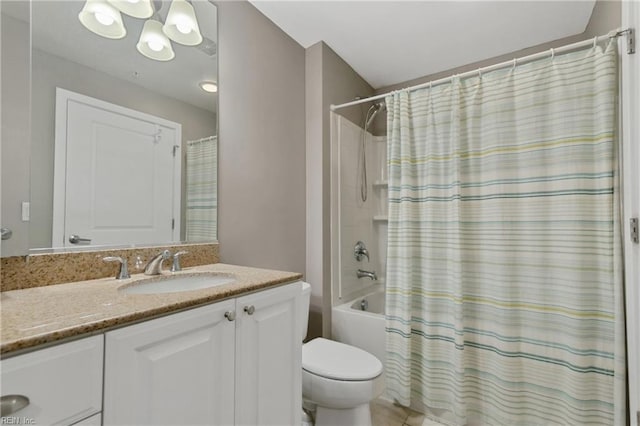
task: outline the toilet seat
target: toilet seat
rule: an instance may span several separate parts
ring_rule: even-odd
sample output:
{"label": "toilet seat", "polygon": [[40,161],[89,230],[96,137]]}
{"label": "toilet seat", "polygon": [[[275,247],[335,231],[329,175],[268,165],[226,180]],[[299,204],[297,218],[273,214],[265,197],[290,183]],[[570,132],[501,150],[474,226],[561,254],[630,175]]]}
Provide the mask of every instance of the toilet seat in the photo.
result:
{"label": "toilet seat", "polygon": [[366,381],[374,379],[382,374],[383,368],[382,363],[374,356],[365,351],[355,347],[338,342],[322,338],[317,338],[303,345],[302,352],[302,366],[304,371],[323,378],[342,381]]}

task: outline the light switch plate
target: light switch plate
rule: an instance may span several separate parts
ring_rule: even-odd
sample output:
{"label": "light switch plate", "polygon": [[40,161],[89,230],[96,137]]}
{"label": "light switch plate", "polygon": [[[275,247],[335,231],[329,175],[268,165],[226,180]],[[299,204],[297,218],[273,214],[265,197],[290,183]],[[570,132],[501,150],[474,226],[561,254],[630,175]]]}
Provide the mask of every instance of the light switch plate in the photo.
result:
{"label": "light switch plate", "polygon": [[30,202],[22,202],[22,221],[24,222],[28,222],[30,219]]}

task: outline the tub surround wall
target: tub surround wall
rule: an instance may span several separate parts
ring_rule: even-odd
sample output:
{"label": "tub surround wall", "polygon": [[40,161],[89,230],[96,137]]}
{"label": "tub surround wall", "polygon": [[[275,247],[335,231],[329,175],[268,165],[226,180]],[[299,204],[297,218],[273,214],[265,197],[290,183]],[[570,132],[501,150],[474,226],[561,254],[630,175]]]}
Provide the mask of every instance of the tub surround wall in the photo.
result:
{"label": "tub surround wall", "polygon": [[[363,128],[343,117],[336,116],[332,148],[339,153],[339,180],[339,194],[334,196],[335,201],[339,200],[339,215],[340,221],[338,233],[340,240],[339,253],[333,253],[334,259],[339,260],[340,268],[334,270],[332,297],[334,306],[370,291],[372,287],[383,286],[385,276],[387,213],[386,200],[387,196],[386,177],[386,145],[384,137],[375,137],[366,132],[365,148],[367,167],[367,201],[362,202],[360,190],[361,179],[360,170],[361,165]],[[358,240],[364,242],[369,252],[369,261],[365,258],[358,262],[354,255],[354,247]],[[357,278],[356,271],[360,269],[377,272],[378,281],[373,281],[368,278]],[[343,289],[340,296],[340,283]]]}
{"label": "tub surround wall", "polygon": [[[2,258],[0,265],[0,291],[6,291],[103,278],[108,277],[115,277],[119,269],[119,264],[112,262],[104,262],[102,258],[108,256],[118,256],[127,258],[130,274],[142,272],[134,267],[138,256],[145,262],[166,248],[173,253],[183,249],[189,253],[183,255],[180,262],[183,268],[194,266],[219,263],[219,247],[217,243],[207,244],[182,244],[141,248],[108,249],[96,251],[39,254],[23,256],[17,256]],[[164,268],[169,268],[172,260],[166,260]]]}
{"label": "tub surround wall", "polygon": [[[374,173],[375,179],[372,183],[373,188],[374,216],[372,220],[374,227],[375,249],[378,254],[378,276],[383,282],[386,277],[387,243],[388,239],[387,233],[388,229],[388,189],[387,154],[387,137],[386,136],[373,136],[372,142],[374,153],[374,157],[376,161]],[[378,119],[383,121],[383,116]]]}

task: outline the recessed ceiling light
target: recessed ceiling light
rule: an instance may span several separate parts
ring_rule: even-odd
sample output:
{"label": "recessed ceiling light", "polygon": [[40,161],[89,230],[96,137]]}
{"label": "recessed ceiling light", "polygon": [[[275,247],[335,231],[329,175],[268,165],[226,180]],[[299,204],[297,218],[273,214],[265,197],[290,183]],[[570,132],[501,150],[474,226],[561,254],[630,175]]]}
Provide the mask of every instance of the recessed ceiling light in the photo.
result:
{"label": "recessed ceiling light", "polygon": [[199,83],[200,87],[205,91],[211,93],[213,93],[217,92],[218,88],[217,84],[215,82],[209,81],[204,81]]}

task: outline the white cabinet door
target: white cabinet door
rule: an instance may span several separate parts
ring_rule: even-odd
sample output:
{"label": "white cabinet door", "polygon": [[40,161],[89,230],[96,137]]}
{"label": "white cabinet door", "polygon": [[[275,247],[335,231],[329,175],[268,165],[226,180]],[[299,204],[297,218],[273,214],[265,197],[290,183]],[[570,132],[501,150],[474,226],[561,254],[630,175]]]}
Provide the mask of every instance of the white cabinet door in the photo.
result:
{"label": "white cabinet door", "polygon": [[301,352],[300,309],[301,287],[299,282],[237,298],[236,351],[236,425],[297,425],[301,423]]}
{"label": "white cabinet door", "polygon": [[106,333],[105,370],[105,396],[103,417],[105,425],[123,424],[132,425],[229,425],[234,423],[234,371],[235,323],[225,319],[225,312],[236,310],[234,300],[230,300],[152,320]]}
{"label": "white cabinet door", "polygon": [[32,352],[1,361],[1,373],[2,395],[23,395],[29,399],[29,404],[21,410],[2,418],[1,424],[28,424],[45,425],[54,424],[69,425],[101,411],[102,395],[103,335],[100,335]]}

